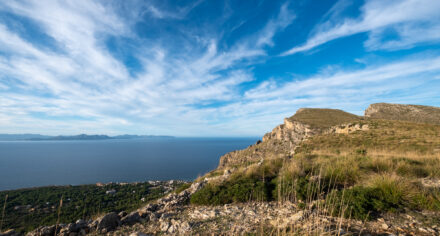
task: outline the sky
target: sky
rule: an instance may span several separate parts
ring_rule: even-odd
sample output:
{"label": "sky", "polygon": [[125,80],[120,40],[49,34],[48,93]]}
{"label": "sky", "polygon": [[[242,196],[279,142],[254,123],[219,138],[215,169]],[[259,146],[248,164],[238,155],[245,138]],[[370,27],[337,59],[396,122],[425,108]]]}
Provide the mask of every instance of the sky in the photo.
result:
{"label": "sky", "polygon": [[63,1],[41,0],[0,1],[0,133],[36,133],[53,135],[94,134],[139,134],[214,137],[229,137],[261,136],[303,107],[337,108],[360,115],[372,103],[383,102],[440,106],[440,0],[377,0],[353,1],[345,0],[329,1],[300,0],[290,1],[256,0],[193,1],[179,0],[112,1],[70,0]]}

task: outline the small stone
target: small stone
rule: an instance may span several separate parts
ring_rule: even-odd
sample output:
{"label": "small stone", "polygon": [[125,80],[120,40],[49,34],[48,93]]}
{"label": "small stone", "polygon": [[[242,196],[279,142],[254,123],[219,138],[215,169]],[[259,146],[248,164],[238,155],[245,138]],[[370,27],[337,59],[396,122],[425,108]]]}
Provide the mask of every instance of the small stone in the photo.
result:
{"label": "small stone", "polygon": [[382,229],[386,230],[390,227],[386,224],[385,223],[381,224]]}
{"label": "small stone", "polygon": [[120,213],[118,214],[120,218],[125,217],[127,214],[128,213],[124,211],[120,211],[122,212],[118,212]]}
{"label": "small stone", "polygon": [[170,227],[170,223],[165,221],[164,221],[162,222],[161,222],[160,226],[160,230],[164,232],[167,232]]}
{"label": "small stone", "polygon": [[149,236],[147,234],[140,232],[134,232],[129,235],[131,236]]}

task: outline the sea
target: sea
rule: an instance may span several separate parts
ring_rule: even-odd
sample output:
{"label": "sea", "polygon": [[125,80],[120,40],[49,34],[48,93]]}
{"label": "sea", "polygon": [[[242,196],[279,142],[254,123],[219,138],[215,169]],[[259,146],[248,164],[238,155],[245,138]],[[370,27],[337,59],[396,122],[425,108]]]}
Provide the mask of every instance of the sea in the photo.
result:
{"label": "sea", "polygon": [[75,185],[116,182],[142,182],[152,180],[192,180],[216,168],[221,156],[231,151],[243,149],[256,142],[258,138],[162,138],[97,140],[75,141],[0,141],[0,191],[42,186],[63,185]]}

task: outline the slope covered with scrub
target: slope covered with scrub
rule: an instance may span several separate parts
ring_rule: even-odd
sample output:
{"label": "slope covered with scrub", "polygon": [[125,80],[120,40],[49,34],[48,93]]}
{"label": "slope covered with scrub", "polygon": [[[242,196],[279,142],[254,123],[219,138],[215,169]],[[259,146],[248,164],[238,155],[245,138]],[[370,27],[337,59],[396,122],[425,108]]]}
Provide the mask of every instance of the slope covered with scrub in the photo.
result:
{"label": "slope covered with scrub", "polygon": [[366,109],[365,113],[365,117],[377,119],[396,120],[406,121],[413,122],[421,123],[434,124],[440,125],[440,108],[438,107],[415,105],[387,104],[389,103],[375,103],[377,104],[372,104]]}
{"label": "slope covered with scrub", "polygon": [[418,123],[408,122],[406,116],[399,120],[399,114],[394,115],[393,120],[381,119],[380,111],[376,112],[375,118],[356,116],[339,110],[323,109],[300,109],[294,116],[287,118],[283,124],[264,136],[263,141],[244,150],[225,155],[221,161],[218,169],[208,174],[208,178],[216,179],[192,196],[192,204],[222,204],[257,200],[272,201],[313,202],[319,200],[328,208],[332,208],[332,214],[347,214],[358,219],[373,218],[383,213],[400,211],[404,209],[440,211],[439,189],[440,185],[440,128],[430,115],[425,121],[419,116]]}

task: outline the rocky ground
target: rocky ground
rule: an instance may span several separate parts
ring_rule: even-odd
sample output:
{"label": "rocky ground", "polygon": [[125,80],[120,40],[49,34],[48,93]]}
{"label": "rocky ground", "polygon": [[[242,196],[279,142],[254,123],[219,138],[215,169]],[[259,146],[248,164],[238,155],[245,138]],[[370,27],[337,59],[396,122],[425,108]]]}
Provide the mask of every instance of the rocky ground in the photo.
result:
{"label": "rocky ground", "polygon": [[[27,234],[31,236],[44,235],[67,235],[71,236],[80,235],[173,235],[240,235],[247,234],[272,235],[288,234],[313,235],[440,235],[440,215],[436,213],[425,212],[397,213],[384,215],[371,221],[350,220],[327,216],[318,213],[317,209],[304,209],[295,204],[287,202],[281,204],[276,202],[255,202],[217,206],[194,206],[188,204],[189,196],[202,187],[203,182],[194,184],[189,188],[178,194],[171,194],[130,213],[110,213],[88,222],[79,220],[75,223],[41,227]],[[12,231],[0,234],[2,236],[17,235]]]}
{"label": "rocky ground", "polygon": [[295,204],[289,203],[280,204],[274,202],[270,203],[253,203],[206,207],[207,206],[187,206],[177,207],[161,215],[157,218],[144,221],[131,226],[124,226],[108,235],[154,235],[161,234],[184,235],[204,235],[208,234],[219,235],[240,235],[247,234],[270,235],[289,234],[293,233],[303,235],[440,235],[440,225],[433,219],[439,219],[439,215],[435,216],[427,212],[423,212],[408,214],[399,214],[387,215],[372,221],[365,222],[354,220],[341,220],[341,218],[316,215],[314,211],[299,209]]}

